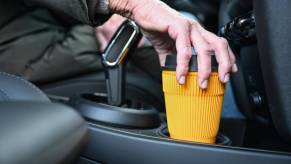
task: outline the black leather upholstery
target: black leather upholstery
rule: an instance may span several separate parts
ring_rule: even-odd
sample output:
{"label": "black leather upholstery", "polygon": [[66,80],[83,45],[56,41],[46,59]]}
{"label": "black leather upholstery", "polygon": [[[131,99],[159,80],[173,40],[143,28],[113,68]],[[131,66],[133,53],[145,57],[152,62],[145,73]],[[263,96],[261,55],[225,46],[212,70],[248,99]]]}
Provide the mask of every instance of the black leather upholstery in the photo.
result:
{"label": "black leather upholstery", "polygon": [[2,72],[0,72],[0,100],[13,101],[17,100],[24,101],[37,101],[48,102],[50,101],[46,95],[41,91],[37,87],[23,79],[14,75],[9,74]]}
{"label": "black leather upholstery", "polygon": [[8,102],[0,102],[0,164],[43,164],[70,163],[78,157],[82,147],[86,141],[87,127],[82,118],[75,111],[68,107],[62,105],[49,103],[37,102]]}
{"label": "black leather upholstery", "polygon": [[87,135],[87,125],[81,116],[79,116],[77,112],[67,106],[51,103],[47,96],[35,86],[19,77],[5,73],[0,73],[0,164],[16,164],[31,163],[40,164],[71,163],[79,157],[80,152],[85,144]]}

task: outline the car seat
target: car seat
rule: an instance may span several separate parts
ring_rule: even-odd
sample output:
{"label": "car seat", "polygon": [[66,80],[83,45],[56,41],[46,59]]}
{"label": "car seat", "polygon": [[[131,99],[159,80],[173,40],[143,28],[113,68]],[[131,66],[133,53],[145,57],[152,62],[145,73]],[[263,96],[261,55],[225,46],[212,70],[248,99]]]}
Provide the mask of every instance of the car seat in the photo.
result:
{"label": "car seat", "polygon": [[19,77],[5,73],[0,72],[0,152],[0,163],[10,164],[19,163],[71,163],[78,160],[81,151],[87,140],[87,126],[83,119],[72,109],[63,105],[52,103],[44,93],[35,86]]}

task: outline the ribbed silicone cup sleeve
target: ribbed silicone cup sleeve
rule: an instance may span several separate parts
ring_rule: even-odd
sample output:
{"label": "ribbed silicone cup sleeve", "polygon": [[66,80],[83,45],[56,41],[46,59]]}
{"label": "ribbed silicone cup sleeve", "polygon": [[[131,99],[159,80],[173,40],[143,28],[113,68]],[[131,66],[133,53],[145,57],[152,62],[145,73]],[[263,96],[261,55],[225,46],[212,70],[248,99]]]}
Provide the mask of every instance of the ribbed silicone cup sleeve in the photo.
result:
{"label": "ribbed silicone cup sleeve", "polygon": [[219,128],[222,107],[224,94],[225,90],[225,85],[220,82],[218,78],[218,73],[216,72],[211,73],[208,84],[208,88],[205,90],[200,89],[197,80],[197,72],[190,72],[187,77],[186,84],[184,85],[179,85],[176,80],[176,75],[174,71],[165,71],[164,69],[163,73],[163,89],[165,96],[166,108],[168,127],[170,133],[170,137],[174,139],[198,142],[207,143],[211,144],[215,143]]}

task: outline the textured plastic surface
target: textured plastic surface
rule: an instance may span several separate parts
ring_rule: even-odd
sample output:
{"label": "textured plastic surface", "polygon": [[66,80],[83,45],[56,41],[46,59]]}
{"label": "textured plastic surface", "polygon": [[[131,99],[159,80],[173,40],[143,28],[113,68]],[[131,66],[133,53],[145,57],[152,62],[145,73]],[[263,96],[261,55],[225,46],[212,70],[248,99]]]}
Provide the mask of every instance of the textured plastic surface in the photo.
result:
{"label": "textured plastic surface", "polygon": [[203,144],[199,144],[191,142],[182,142],[161,137],[155,137],[140,133],[140,131],[131,132],[127,130],[117,129],[94,124],[91,124],[90,133],[90,142],[83,156],[92,160],[110,164],[181,164],[218,164],[216,163],[228,164],[291,164],[291,154],[286,153],[274,152],[260,150],[240,148],[226,146],[222,146]]}
{"label": "textured plastic surface", "polygon": [[174,71],[163,71],[163,90],[165,94],[166,109],[167,113],[168,126],[171,137],[177,139],[185,140],[208,143],[214,143],[218,132],[221,115],[225,85],[219,81],[217,73],[212,73],[209,79],[208,89],[204,90],[200,89],[197,83],[197,72],[190,72],[187,77],[187,83],[184,85],[179,85],[176,81],[176,76]]}
{"label": "textured plastic surface", "polygon": [[159,113],[154,109],[149,109],[139,110],[121,107],[111,106],[104,103],[103,105],[105,97],[99,97],[91,95],[84,95],[82,96],[77,96],[70,99],[69,104],[70,105],[79,111],[80,114],[87,120],[91,122],[100,123],[123,128],[138,128],[145,129],[159,127],[160,123]]}

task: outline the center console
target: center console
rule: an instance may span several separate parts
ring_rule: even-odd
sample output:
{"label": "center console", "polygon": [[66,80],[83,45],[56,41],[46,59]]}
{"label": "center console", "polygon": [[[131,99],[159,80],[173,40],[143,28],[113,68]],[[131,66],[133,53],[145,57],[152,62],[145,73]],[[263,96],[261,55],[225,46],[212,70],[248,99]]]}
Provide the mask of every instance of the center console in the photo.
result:
{"label": "center console", "polygon": [[[107,163],[111,164],[128,163],[137,163],[141,164],[158,163],[204,163],[208,164],[215,163],[237,163],[235,164],[256,163],[272,164],[274,163],[287,164],[291,163],[291,154],[287,152],[272,151],[267,149],[255,149],[243,147],[243,143],[246,124],[243,119],[221,119],[220,129],[214,144],[206,144],[181,140],[173,139],[169,136],[167,125],[167,121],[165,113],[157,110],[154,106],[146,105],[141,102],[135,103],[133,98],[131,99],[125,96],[124,87],[124,83],[125,73],[123,69],[126,62],[126,56],[134,44],[129,42],[137,42],[138,38],[134,39],[136,35],[133,34],[136,29],[128,29],[135,25],[127,22],[126,27],[119,30],[126,30],[133,40],[128,40],[121,39],[123,43],[129,43],[125,45],[111,44],[106,52],[109,52],[103,56],[103,63],[106,70],[106,86],[107,93],[86,93],[71,97],[68,104],[78,110],[81,115],[86,119],[90,127],[90,140],[86,150],[83,154],[79,164],[86,164]],[[112,48],[114,53],[119,49],[122,53],[116,56],[110,54]],[[123,36],[117,33],[116,37]],[[119,40],[115,38],[113,42]]]}
{"label": "center console", "polygon": [[[206,144],[177,140],[169,138],[166,119],[164,114],[158,112],[154,109],[150,108],[141,110],[137,109],[130,109],[130,106],[124,107],[118,107],[107,105],[104,97],[84,95],[79,97],[75,97],[71,99],[70,103],[73,107],[77,108],[87,121],[90,127],[90,133],[89,131],[90,140],[87,148],[83,155],[83,160],[88,160],[93,163],[97,162],[114,164],[115,163],[178,163],[215,163],[219,162],[228,163],[271,163],[290,163],[291,157],[289,153],[279,152],[239,147],[231,141],[237,138],[228,137],[226,129],[231,124],[241,125],[234,121],[227,123],[227,120],[222,120],[222,124],[220,133],[217,137],[216,144]],[[238,129],[242,127],[234,127]]]}

